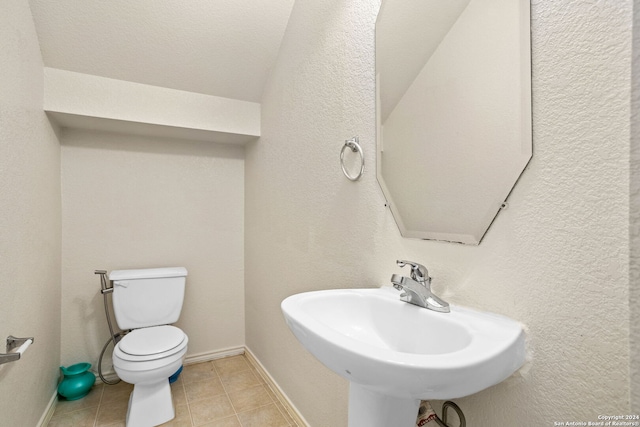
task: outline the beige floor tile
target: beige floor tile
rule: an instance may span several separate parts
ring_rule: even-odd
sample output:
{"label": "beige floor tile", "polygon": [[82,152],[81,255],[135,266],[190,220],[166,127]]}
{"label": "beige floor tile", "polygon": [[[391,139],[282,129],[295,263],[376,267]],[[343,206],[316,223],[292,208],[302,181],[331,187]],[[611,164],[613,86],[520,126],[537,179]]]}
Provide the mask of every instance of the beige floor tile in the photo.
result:
{"label": "beige floor tile", "polygon": [[201,400],[189,404],[189,408],[191,413],[192,419],[194,426],[198,426],[232,416],[234,412],[233,406],[226,395],[221,395]]}
{"label": "beige floor tile", "polygon": [[282,415],[273,403],[269,405],[263,406],[253,410],[238,413],[237,415],[241,423],[242,427],[288,427],[289,423]]}
{"label": "beige floor tile", "polygon": [[95,426],[98,427],[103,427],[117,425],[125,426],[126,417],[128,406],[128,398],[114,400],[109,402],[104,403],[104,397],[99,408]]}
{"label": "beige floor tile", "polygon": [[96,407],[99,405],[104,386],[101,383],[93,386],[88,395],[80,399],[72,401],[68,401],[65,399],[59,399],[56,405],[54,416],[61,414],[91,407]]}
{"label": "beige floor tile", "polygon": [[88,408],[53,416],[47,425],[49,427],[68,427],[72,426],[77,427],[93,427],[95,422],[98,406],[89,408]]}
{"label": "beige floor tile", "polygon": [[257,386],[248,388],[243,390],[231,392],[228,394],[236,412],[241,412],[249,410],[272,403],[274,402],[271,399],[265,389],[261,384]]}
{"label": "beige floor tile", "polygon": [[251,370],[256,376],[262,384],[266,384],[266,382],[265,380],[260,373],[260,371],[252,364],[247,360],[248,363]]}
{"label": "beige floor tile", "polygon": [[218,395],[225,394],[225,390],[220,380],[216,377],[205,381],[198,381],[184,384],[187,401],[190,402],[207,398],[210,398]]}
{"label": "beige floor tile", "polygon": [[104,390],[102,396],[101,404],[124,399],[128,399],[133,389],[133,385],[127,383],[121,380],[118,384],[112,385],[104,385]]}
{"label": "beige floor tile", "polygon": [[160,425],[163,427],[191,427],[192,423],[190,414],[187,404],[183,405],[175,405],[175,418],[166,423]]}
{"label": "beige floor tile", "polygon": [[187,402],[184,385],[182,383],[174,382],[171,386],[171,391],[173,399],[174,406],[184,405],[188,403]]}
{"label": "beige floor tile", "polygon": [[225,418],[215,421],[214,422],[205,424],[199,427],[241,427],[241,425],[236,416],[234,415],[235,416]]}
{"label": "beige floor tile", "polygon": [[255,374],[250,370],[245,370],[230,374],[221,375],[221,380],[227,392],[232,392],[241,390],[260,385],[259,381]]}
{"label": "beige floor tile", "polygon": [[215,360],[213,363],[217,372],[221,375],[227,375],[246,370],[250,369],[250,366],[246,359],[243,355],[238,355]]}
{"label": "beige floor tile", "polygon": [[179,377],[178,381],[182,380],[185,383],[204,380],[212,378],[217,376],[216,371],[212,362],[205,362],[196,364],[184,366],[183,370]]}
{"label": "beige floor tile", "polygon": [[267,392],[273,401],[276,402],[278,401],[278,399],[273,391],[268,385],[264,385]]}
{"label": "beige floor tile", "polygon": [[253,369],[251,370],[258,379],[261,384],[266,385],[267,383],[263,377],[260,374],[257,370]]}

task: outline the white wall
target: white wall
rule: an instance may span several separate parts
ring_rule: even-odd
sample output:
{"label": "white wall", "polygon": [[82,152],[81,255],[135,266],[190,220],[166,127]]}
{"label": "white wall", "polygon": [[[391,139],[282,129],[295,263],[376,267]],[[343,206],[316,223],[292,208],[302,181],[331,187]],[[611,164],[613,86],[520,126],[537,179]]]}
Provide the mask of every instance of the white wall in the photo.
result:
{"label": "white wall", "polygon": [[630,334],[630,345],[631,359],[630,363],[631,393],[631,413],[640,413],[640,9],[636,1],[633,12],[633,45],[632,88],[631,96],[632,106],[631,129],[631,160],[630,183],[630,241],[631,245],[630,280],[630,323],[631,327]]}
{"label": "white wall", "polygon": [[4,343],[7,336],[12,335],[20,337],[33,336],[36,340],[19,361],[0,366],[0,424],[32,426],[37,424],[55,390],[59,372],[60,336],[60,270],[61,248],[60,201],[60,150],[57,138],[42,109],[43,87],[43,67],[36,35],[27,1],[0,0],[0,140],[0,343],[0,353],[5,353]]}
{"label": "white wall", "polygon": [[[64,129],[62,135],[62,226],[63,230],[62,293],[62,362],[68,364],[86,360],[96,365],[101,348],[109,337],[96,269],[108,270],[136,268],[184,266],[189,272],[182,314],[178,324],[190,336],[188,356],[244,345],[244,241],[244,169],[243,148],[206,142],[178,140]],[[104,371],[111,371],[108,361]]]}
{"label": "white wall", "polygon": [[[435,291],[451,302],[507,315],[526,324],[533,362],[504,383],[470,397],[457,400],[474,426],[551,425],[554,421],[595,420],[599,414],[629,413],[630,378],[629,329],[629,156],[631,1],[581,2],[532,2],[534,157],[511,196],[509,209],[501,213],[479,247],[402,239],[378,189],[373,169],[375,144],[373,25],[378,5],[376,0],[297,0],[276,66],[263,98],[261,142],[248,147],[246,162],[245,302],[247,343],[314,427],[346,427],[347,383],[311,357],[297,342],[282,320],[279,301],[293,293],[326,288],[373,287],[388,283],[398,257],[424,262],[433,274]],[[354,184],[342,176],[337,158],[344,140],[359,134],[369,165],[362,180]]]}

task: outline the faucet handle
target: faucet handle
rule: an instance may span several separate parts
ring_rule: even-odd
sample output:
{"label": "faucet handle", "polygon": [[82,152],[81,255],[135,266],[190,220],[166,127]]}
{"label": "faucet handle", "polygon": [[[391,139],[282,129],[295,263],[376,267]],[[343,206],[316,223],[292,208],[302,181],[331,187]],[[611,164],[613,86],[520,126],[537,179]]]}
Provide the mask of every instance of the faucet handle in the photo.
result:
{"label": "faucet handle", "polygon": [[404,260],[397,260],[396,262],[399,267],[403,267],[406,265],[410,266],[411,270],[410,274],[412,279],[418,282],[423,283],[429,283],[430,279],[427,268],[421,264],[410,261]]}

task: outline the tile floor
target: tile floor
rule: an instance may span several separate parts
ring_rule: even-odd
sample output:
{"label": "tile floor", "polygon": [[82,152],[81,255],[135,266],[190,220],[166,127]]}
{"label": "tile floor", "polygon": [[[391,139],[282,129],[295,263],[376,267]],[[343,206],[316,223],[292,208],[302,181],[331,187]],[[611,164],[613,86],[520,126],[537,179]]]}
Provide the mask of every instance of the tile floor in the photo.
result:
{"label": "tile floor", "polygon": [[[298,427],[261,377],[244,355],[241,355],[185,366],[178,380],[172,384],[172,391],[177,417],[162,426],[190,427],[194,426],[211,427]],[[129,395],[133,386],[123,382],[112,386],[97,381],[90,393],[84,398],[77,401],[59,401],[47,427],[124,427]]]}

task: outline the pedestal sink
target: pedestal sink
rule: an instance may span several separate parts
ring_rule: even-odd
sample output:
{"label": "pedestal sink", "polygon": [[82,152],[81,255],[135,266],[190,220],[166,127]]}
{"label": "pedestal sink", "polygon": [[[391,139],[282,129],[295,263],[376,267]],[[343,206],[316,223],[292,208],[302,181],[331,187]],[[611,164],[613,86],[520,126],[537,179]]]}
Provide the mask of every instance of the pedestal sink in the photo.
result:
{"label": "pedestal sink", "polygon": [[281,304],[287,325],[303,346],[328,368],[350,381],[349,408],[349,427],[414,427],[420,400],[436,399],[441,400],[458,398],[475,393],[501,382],[521,367],[525,359],[524,331],[519,323],[504,316],[453,306],[450,313],[440,313],[403,302],[399,298],[399,293],[388,286],[375,289],[348,289],[307,292],[288,297]]}

